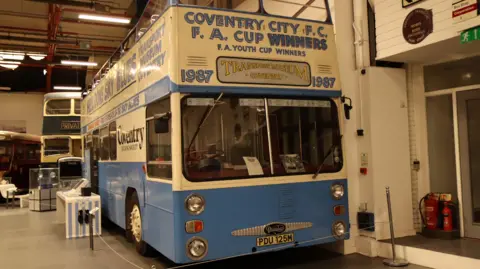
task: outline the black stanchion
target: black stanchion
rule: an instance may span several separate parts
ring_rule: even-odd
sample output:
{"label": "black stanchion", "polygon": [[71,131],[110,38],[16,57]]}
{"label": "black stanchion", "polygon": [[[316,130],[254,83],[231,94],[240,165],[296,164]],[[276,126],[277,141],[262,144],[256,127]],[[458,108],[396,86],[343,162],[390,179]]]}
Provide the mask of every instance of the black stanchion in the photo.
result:
{"label": "black stanchion", "polygon": [[393,267],[403,267],[408,265],[409,263],[408,261],[401,259],[397,259],[396,257],[395,244],[395,239],[393,223],[392,211],[391,207],[390,192],[389,187],[386,187],[386,193],[388,209],[389,216],[390,230],[391,239],[392,251],[392,259],[387,259],[383,260],[383,263],[388,266]]}
{"label": "black stanchion", "polygon": [[89,212],[89,231],[90,247],[93,252],[94,248],[94,240],[93,235],[94,237],[93,230],[94,232],[93,225],[94,221],[93,221],[95,217],[95,213],[100,209],[98,207]]}

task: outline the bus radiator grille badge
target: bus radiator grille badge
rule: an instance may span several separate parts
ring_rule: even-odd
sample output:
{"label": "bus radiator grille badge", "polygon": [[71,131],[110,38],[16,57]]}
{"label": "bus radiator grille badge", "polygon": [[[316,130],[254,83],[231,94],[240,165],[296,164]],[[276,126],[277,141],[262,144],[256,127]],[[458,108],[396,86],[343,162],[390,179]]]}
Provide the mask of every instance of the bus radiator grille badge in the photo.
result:
{"label": "bus radiator grille badge", "polygon": [[284,233],[286,229],[286,225],[281,223],[271,223],[267,225],[266,225],[264,229],[265,234],[274,235]]}
{"label": "bus radiator grille badge", "polygon": [[271,223],[264,225],[247,228],[232,231],[232,236],[253,236],[272,235],[277,234],[310,228],[314,225],[310,222],[298,222],[284,223],[280,223],[274,222],[276,223]]}

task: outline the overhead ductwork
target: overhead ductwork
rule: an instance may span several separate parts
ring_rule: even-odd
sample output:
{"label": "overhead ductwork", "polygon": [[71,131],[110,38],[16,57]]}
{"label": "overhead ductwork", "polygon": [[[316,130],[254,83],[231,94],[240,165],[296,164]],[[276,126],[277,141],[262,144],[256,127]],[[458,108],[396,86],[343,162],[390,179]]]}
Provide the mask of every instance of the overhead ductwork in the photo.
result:
{"label": "overhead ductwork", "polygon": [[95,1],[84,1],[64,0],[30,0],[28,1],[35,2],[53,4],[66,6],[70,6],[87,8],[95,10],[101,12],[108,12],[112,10],[119,9],[118,7],[100,3]]}
{"label": "overhead ductwork", "polygon": [[24,37],[20,36],[0,35],[0,40],[20,41],[25,42],[39,43],[58,44],[71,44],[75,45],[79,44],[75,41],[59,40],[53,40],[43,39]]}
{"label": "overhead ductwork", "polygon": [[79,1],[65,0],[30,0],[28,1],[34,2],[38,2],[52,4],[63,5],[81,7],[93,9],[95,7],[96,3],[92,1],[86,2]]}

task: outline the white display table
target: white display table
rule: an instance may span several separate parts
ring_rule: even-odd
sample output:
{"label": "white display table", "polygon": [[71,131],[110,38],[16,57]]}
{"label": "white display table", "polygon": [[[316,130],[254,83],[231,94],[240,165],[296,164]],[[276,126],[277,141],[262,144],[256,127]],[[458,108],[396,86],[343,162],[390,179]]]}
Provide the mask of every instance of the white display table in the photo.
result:
{"label": "white display table", "polygon": [[100,209],[95,213],[95,217],[93,221],[93,229],[94,235],[101,235],[101,203],[99,195],[92,193],[91,196],[80,196],[76,195],[74,196],[66,195],[63,191],[58,191],[56,194],[57,222],[61,223],[65,223],[66,238],[76,238],[89,236],[89,228],[88,219],[89,213],[87,213],[97,207]]}

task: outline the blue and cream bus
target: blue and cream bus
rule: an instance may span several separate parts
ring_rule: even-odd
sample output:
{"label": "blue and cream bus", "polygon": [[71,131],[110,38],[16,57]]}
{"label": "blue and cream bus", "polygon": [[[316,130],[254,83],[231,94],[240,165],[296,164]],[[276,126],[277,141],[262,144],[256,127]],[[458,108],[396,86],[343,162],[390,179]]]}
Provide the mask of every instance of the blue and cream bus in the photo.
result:
{"label": "blue and cream bus", "polygon": [[[284,1],[239,1],[203,1],[204,6],[190,2],[175,2],[150,1],[142,18],[120,48],[95,76],[94,88],[82,102],[82,135],[85,144],[84,159],[93,189],[101,195],[102,214],[126,230],[126,234],[142,255],[152,247],[177,264],[219,259],[252,253],[315,245],[347,239],[349,230],[346,168],[342,154],[342,130],[341,89],[333,29],[328,8],[322,0],[306,5]],[[325,22],[318,21],[323,13]]]}
{"label": "blue and cream bus", "polygon": [[65,157],[82,157],[82,150],[80,130],[81,92],[56,92],[50,93],[44,95],[43,115],[41,145],[41,162],[43,167],[51,167],[56,166],[58,159]]}

